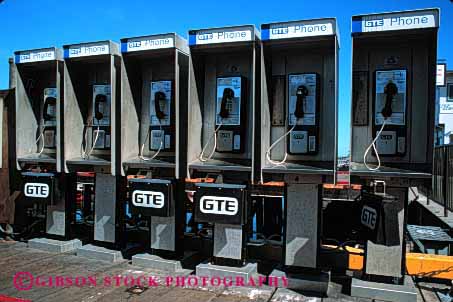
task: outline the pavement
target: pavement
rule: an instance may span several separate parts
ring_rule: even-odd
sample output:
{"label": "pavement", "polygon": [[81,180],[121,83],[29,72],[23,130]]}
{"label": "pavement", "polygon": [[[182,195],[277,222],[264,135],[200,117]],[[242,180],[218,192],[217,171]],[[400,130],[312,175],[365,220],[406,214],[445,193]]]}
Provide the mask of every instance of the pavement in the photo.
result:
{"label": "pavement", "polygon": [[[143,268],[132,265],[130,260],[123,260],[113,263],[89,259],[77,256],[73,253],[52,253],[28,248],[25,243],[4,242],[0,242],[0,301],[14,301],[13,298],[25,299],[25,301],[53,301],[57,302],[70,301],[153,301],[212,302],[227,301],[231,302],[252,301],[272,302],[289,301],[372,301],[368,299],[353,298],[347,295],[347,289],[343,285],[348,283],[346,277],[333,278],[334,282],[329,285],[328,297],[319,297],[305,293],[301,294],[284,288],[277,289],[265,285],[261,287],[240,287],[210,286],[194,285],[193,276],[191,284],[180,285],[176,286],[176,276],[170,276],[166,273]],[[435,288],[446,289],[446,285],[442,285],[416,281],[418,293],[418,301],[440,301],[435,293]],[[134,286],[133,282],[141,279],[141,286]],[[33,283],[28,282],[32,275]],[[152,278],[152,282],[145,278]],[[171,283],[168,278],[173,278]]]}

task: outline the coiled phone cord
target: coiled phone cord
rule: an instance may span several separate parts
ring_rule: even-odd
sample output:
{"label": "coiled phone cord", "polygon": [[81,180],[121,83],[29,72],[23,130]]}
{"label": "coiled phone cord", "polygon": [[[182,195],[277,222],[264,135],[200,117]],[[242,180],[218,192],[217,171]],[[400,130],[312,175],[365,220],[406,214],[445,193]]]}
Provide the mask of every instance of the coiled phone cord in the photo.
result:
{"label": "coiled phone cord", "polygon": [[[89,158],[95,147],[99,137],[100,127],[100,125],[97,126],[97,127],[95,139],[94,140],[91,148],[88,153],[82,142],[81,147],[81,156],[84,160]],[[87,143],[87,133],[89,128],[92,128],[92,125],[87,125],[87,126],[84,132],[85,143]]]}
{"label": "coiled phone cord", "polygon": [[[216,135],[222,125],[222,121],[217,127],[212,135],[206,143],[203,148],[198,158],[202,162],[206,162],[211,159],[214,154],[216,150],[217,144],[217,135]],[[214,137],[214,146],[211,153],[210,153],[208,157],[204,158],[204,154],[205,152],[207,147],[212,140]]]}
{"label": "coiled phone cord", "polygon": [[164,136],[162,132],[162,126],[159,119],[159,128],[162,135],[161,134],[161,139],[159,148],[158,149],[151,158],[144,157],[143,153],[144,147],[150,135],[151,130],[149,128],[147,134],[147,135],[142,145],[141,146],[139,154],[139,158],[144,161],[149,161],[155,159],[162,149],[164,140]]}
{"label": "coiled phone cord", "polygon": [[44,132],[46,127],[44,126],[42,126],[42,132],[41,130],[40,134],[36,140],[35,144],[38,145],[39,142],[42,138],[42,144],[41,148],[38,152],[38,155],[41,155],[43,153],[45,144],[44,143]]}
{"label": "coiled phone cord", "polygon": [[280,161],[272,160],[270,156],[270,153],[273,148],[281,141],[293,131],[298,123],[299,118],[298,120],[297,118],[295,124],[291,127],[292,128],[285,133],[285,134],[280,137],[267,149],[266,153],[266,157],[267,161],[273,165],[279,166],[277,165],[282,165],[286,162],[288,154],[285,150],[285,153],[284,158]]}
{"label": "coiled phone cord", "polygon": [[[372,142],[368,147],[365,152],[363,158],[363,162],[366,168],[371,171],[376,171],[380,169],[381,165],[381,163],[378,151],[377,150],[375,143],[377,141],[381,134],[383,130],[387,120],[387,118],[385,118],[381,127],[379,131],[376,136]],[[367,156],[371,149],[372,147],[374,151],[375,152],[378,163],[377,167],[373,168],[368,165],[366,159]]]}

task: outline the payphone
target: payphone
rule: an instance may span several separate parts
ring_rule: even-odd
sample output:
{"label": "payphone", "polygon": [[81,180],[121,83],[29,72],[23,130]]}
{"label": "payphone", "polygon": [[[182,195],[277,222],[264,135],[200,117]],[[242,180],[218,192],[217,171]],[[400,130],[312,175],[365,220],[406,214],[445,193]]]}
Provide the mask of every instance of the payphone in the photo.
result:
{"label": "payphone", "polygon": [[240,77],[220,77],[216,79],[216,98],[215,109],[216,113],[215,120],[215,129],[212,135],[214,142],[214,146],[210,154],[205,159],[204,154],[211,140],[208,140],[199,156],[200,161],[205,162],[211,159],[215,152],[241,153],[244,151],[245,133],[244,129],[245,105],[244,100],[246,96],[245,91],[246,83],[244,78]]}
{"label": "payphone", "polygon": [[240,141],[246,139],[243,137],[241,138],[244,134],[241,117],[245,118],[243,102],[244,95],[243,92],[246,88],[244,79],[240,77],[222,77],[217,79],[216,114],[216,125],[218,128],[217,133],[218,139],[217,152],[226,152],[241,153],[245,149],[241,146],[245,143]]}
{"label": "payphone", "polygon": [[257,95],[259,86],[254,78],[259,64],[253,58],[258,57],[259,38],[256,30],[251,26],[236,26],[238,27],[196,30],[189,31],[189,45],[191,49],[193,78],[189,88],[191,95],[189,115],[189,127],[194,130],[189,133],[189,169],[191,174],[205,173],[216,168],[221,171],[226,168],[239,171],[245,174],[251,173],[252,161],[254,129],[253,123],[255,106],[254,101]]}
{"label": "payphone", "polygon": [[[288,102],[286,106],[288,119],[287,122],[288,127],[286,132],[271,145],[266,151],[266,160],[273,165],[281,165],[285,163],[289,154],[295,155],[300,154],[309,154],[313,155],[317,153],[319,136],[319,111],[319,83],[320,79],[318,74],[314,73],[304,73],[300,74],[289,74],[287,82],[288,84]],[[271,157],[271,152],[274,147],[286,138],[286,136],[290,136],[287,142],[287,149],[282,160],[273,160]]]}
{"label": "payphone", "polygon": [[319,111],[319,100],[317,99],[319,78],[317,74],[312,73],[310,74],[296,74],[288,75],[288,90],[289,100],[288,111],[289,125],[292,129],[290,136],[288,149],[290,154],[313,154],[317,152],[318,125],[316,115]]}
{"label": "payphone", "polygon": [[[88,207],[73,216],[85,219],[90,216],[91,224],[84,223],[79,225],[85,227],[89,226],[93,235],[91,239],[95,244],[116,248],[121,247],[123,226],[121,222],[122,201],[126,200],[125,193],[126,189],[119,168],[119,140],[121,111],[118,110],[120,97],[119,92],[121,64],[118,44],[110,41],[101,41],[85,43],[63,45],[65,66],[64,89],[64,139],[65,143],[64,162],[64,168],[66,173],[73,175],[71,198],[76,205],[77,175],[89,173],[94,179],[94,202],[89,198]],[[92,249],[88,246],[80,248],[78,253],[84,254],[85,249]]]}
{"label": "payphone", "polygon": [[[116,175],[119,163],[115,159],[117,150],[115,133],[119,133],[115,108],[117,101],[117,83],[119,76],[120,63],[118,45],[110,41],[64,45],[64,54],[66,70],[65,81],[65,102],[64,107],[65,121],[65,167],[65,171],[79,171],[83,167],[100,167],[106,172]],[[85,173],[91,169],[84,169]]]}
{"label": "payphone", "polygon": [[[338,50],[338,45],[335,35],[335,19],[319,19],[317,20],[308,20],[303,23],[289,22],[266,24],[262,26],[264,37],[264,59],[263,66],[266,72],[265,77],[266,84],[262,94],[265,101],[262,109],[263,121],[262,125],[263,129],[261,155],[262,169],[258,180],[262,182],[268,172],[284,169],[293,171],[310,169],[329,174],[336,170],[335,165],[337,142],[336,134],[337,128],[337,89],[336,85],[337,65],[336,55]],[[304,53],[303,60],[299,57]]]}
{"label": "payphone", "polygon": [[[194,30],[189,30],[189,43],[191,54],[189,93],[189,133],[187,158],[188,162],[186,189],[189,195],[193,197],[192,210],[194,223],[194,237],[199,236],[201,242],[213,242],[212,246],[203,250],[206,255],[212,256],[210,264],[197,266],[197,274],[203,274],[213,268],[212,264],[227,266],[227,270],[234,271],[233,266],[244,266],[256,271],[256,266],[246,262],[246,245],[247,237],[246,230],[251,221],[247,218],[250,213],[247,209],[250,202],[249,186],[253,178],[254,172],[253,152],[255,147],[255,132],[259,131],[255,124],[260,92],[260,34],[252,25]],[[206,237],[197,235],[206,233]]]}
{"label": "payphone", "polygon": [[[392,236],[383,239],[379,233],[364,235],[365,247],[363,277],[352,281],[351,295],[370,298],[370,292],[374,291],[373,298],[387,300],[386,291],[390,288],[395,292],[400,292],[392,297],[396,302],[405,299],[402,293],[413,286],[405,274],[405,239],[404,235],[409,186],[431,186],[431,179],[435,116],[435,78],[437,47],[437,34],[439,23],[439,12],[436,8],[419,10],[355,16],[352,19],[352,47],[353,51],[352,66],[352,116],[350,177],[352,182],[360,184],[369,191],[362,194],[364,205],[361,214],[361,224],[369,229],[378,228],[378,224],[384,227],[385,234]],[[386,194],[377,193],[369,194],[372,188],[385,187]],[[364,286],[373,290],[363,291]],[[372,217],[377,217],[378,221],[374,221]]]}
{"label": "payphone", "polygon": [[[373,141],[364,153],[363,162],[366,167],[371,171],[378,170],[381,164],[380,156],[404,156],[406,151],[406,83],[407,71],[404,69],[389,69],[387,70],[376,70],[374,75],[375,79],[375,84],[373,124],[373,133],[375,133]],[[366,158],[372,147],[378,163],[377,167],[370,167],[367,163]]]}
{"label": "payphone", "polygon": [[44,148],[55,148],[56,144],[56,135],[57,113],[57,93],[58,93],[56,88],[46,88],[44,90],[42,112],[42,133],[41,131],[42,139],[42,145],[39,154],[42,154]]}
{"label": "payphone", "polygon": [[[175,34],[156,35],[122,39],[121,51],[123,55],[124,67],[122,86],[124,119],[122,124],[127,126],[124,132],[122,144],[122,173],[130,169],[143,168],[153,168],[157,165],[170,169],[175,168],[175,163],[181,159],[176,159],[179,154],[178,149],[178,134],[181,130],[179,120],[184,111],[178,100],[188,94],[181,92],[187,84],[182,82],[182,77],[186,75],[187,67],[182,66],[186,64],[188,50],[184,40]],[[128,101],[124,104],[125,97]],[[136,143],[138,139],[138,149]]]}
{"label": "payphone", "polygon": [[[183,246],[186,196],[184,190],[184,179],[187,169],[187,159],[186,155],[188,127],[187,123],[189,50],[186,41],[176,34],[171,33],[127,38],[121,39],[122,64],[121,85],[121,109],[122,113],[121,126],[124,130],[121,134],[121,171],[128,179],[128,206],[134,218],[132,225],[126,231],[127,238],[132,238],[137,225],[144,230],[133,243],[138,245],[142,253],[131,256],[133,263],[171,271],[171,267],[181,266],[185,258]],[[161,267],[164,262],[169,266]]]}
{"label": "payphone", "polygon": [[[257,140],[261,142],[255,156],[260,162],[260,169],[255,178],[256,187],[262,196],[257,205],[257,211],[263,215],[262,223],[256,227],[261,229],[265,238],[278,238],[282,246],[281,261],[271,275],[277,276],[284,275],[291,280],[290,287],[300,289],[298,279],[313,278],[319,281],[319,290],[326,291],[329,277],[318,267],[321,231],[322,183],[333,182],[336,169],[337,136],[338,72],[338,31],[336,20],[332,18],[271,23],[261,25],[263,44],[260,134]],[[294,274],[295,271],[304,272],[305,276]],[[274,188],[269,195],[269,187]]]}
{"label": "payphone", "polygon": [[[63,239],[69,237],[69,214],[66,210],[66,201],[64,189],[69,178],[63,175],[62,158],[63,147],[61,123],[61,101],[63,97],[63,65],[62,50],[53,47],[40,49],[20,51],[15,52],[14,64],[10,65],[11,79],[10,87],[15,89],[15,128],[16,158],[17,168],[21,171],[22,179],[21,186],[15,189],[24,192],[23,197],[17,201],[18,208],[17,214],[33,219],[42,217],[44,223],[44,232],[46,237],[53,237]],[[42,210],[38,211],[27,211],[36,206]],[[29,179],[33,174],[33,181]],[[24,209],[29,214],[24,214]]]}
{"label": "payphone", "polygon": [[51,165],[53,171],[61,171],[61,160],[58,134],[60,133],[59,108],[62,90],[63,66],[61,50],[54,48],[41,49],[15,52],[15,83],[17,92],[16,97],[16,111],[21,113],[16,115],[16,125],[17,138],[16,143],[18,168],[23,169],[32,164],[40,163],[44,165]]}
{"label": "payphone", "polygon": [[[172,128],[172,123],[174,124],[174,115],[171,113],[174,112],[174,106],[172,101],[173,93],[172,94],[173,86],[172,81],[153,81],[151,84],[150,113],[150,136],[149,149],[155,152],[151,158],[152,159],[156,158],[159,154],[161,150],[170,150],[174,143],[174,126]],[[141,154],[143,154],[143,149],[147,140],[142,145]],[[141,159],[145,159],[143,155]]]}
{"label": "payphone", "polygon": [[[82,158],[88,159],[94,149],[109,149],[111,144],[110,119],[111,98],[110,85],[93,85],[93,98],[92,102],[93,106],[92,110],[93,114],[92,123],[91,122],[92,127],[87,126],[85,130],[85,146],[82,146]],[[91,149],[87,152],[87,131],[92,128],[92,138]]]}

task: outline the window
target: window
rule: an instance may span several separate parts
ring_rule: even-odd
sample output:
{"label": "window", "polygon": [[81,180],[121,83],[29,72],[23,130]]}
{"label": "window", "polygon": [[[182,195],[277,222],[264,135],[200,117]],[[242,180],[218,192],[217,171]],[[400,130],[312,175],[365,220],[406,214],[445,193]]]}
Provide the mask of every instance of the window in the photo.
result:
{"label": "window", "polygon": [[452,101],[453,103],[453,83],[448,83],[447,86],[447,99],[448,101]]}

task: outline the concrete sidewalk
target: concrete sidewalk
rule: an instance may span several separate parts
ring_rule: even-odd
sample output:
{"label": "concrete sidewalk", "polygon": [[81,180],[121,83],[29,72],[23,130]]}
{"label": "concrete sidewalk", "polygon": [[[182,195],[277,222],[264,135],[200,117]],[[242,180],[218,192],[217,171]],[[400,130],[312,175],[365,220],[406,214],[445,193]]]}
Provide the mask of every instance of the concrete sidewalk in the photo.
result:
{"label": "concrete sidewalk", "polygon": [[[169,274],[133,266],[129,260],[113,263],[79,257],[72,253],[64,253],[58,254],[27,248],[25,243],[8,243],[2,242],[0,246],[0,295],[21,298],[36,301],[53,301],[57,302],[70,301],[167,301],[196,302],[210,302],[229,301],[233,302],[252,301],[272,302],[287,301],[372,301],[370,300],[351,297],[345,294],[346,289],[342,287],[342,283],[331,282],[328,293],[329,297],[317,297],[306,294],[302,295],[286,289],[276,289],[266,286],[259,288],[205,287],[187,287],[166,286],[163,281]],[[47,276],[67,276],[73,278],[78,277],[95,277],[98,281],[109,277],[112,283],[108,286],[99,281],[95,286],[87,281],[85,285],[60,287],[55,285],[49,286]],[[115,286],[113,277],[118,275],[123,277],[144,275],[156,277],[159,281],[159,286],[148,287],[135,293],[131,289],[131,284],[121,281],[119,286]],[[436,296],[432,291],[432,285],[418,286],[418,301],[437,301]],[[18,275],[18,272],[26,272],[32,274],[35,279],[34,286],[29,290],[19,290],[15,287],[22,286],[27,287],[31,284],[27,281],[19,282],[21,277],[26,279],[28,275]],[[13,282],[16,275],[16,282],[16,286]]]}

